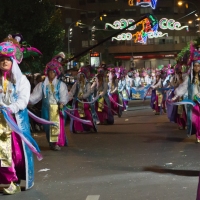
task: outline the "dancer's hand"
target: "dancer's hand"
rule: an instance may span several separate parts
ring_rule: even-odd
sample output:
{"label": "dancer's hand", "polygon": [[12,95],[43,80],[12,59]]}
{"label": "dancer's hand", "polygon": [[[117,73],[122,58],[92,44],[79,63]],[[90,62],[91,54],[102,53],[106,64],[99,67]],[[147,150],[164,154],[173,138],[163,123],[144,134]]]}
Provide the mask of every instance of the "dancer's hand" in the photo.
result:
{"label": "dancer's hand", "polygon": [[178,96],[175,96],[171,99],[173,102],[177,100]]}
{"label": "dancer's hand", "polygon": [[199,93],[195,95],[198,96],[196,97],[200,98],[200,93]]}

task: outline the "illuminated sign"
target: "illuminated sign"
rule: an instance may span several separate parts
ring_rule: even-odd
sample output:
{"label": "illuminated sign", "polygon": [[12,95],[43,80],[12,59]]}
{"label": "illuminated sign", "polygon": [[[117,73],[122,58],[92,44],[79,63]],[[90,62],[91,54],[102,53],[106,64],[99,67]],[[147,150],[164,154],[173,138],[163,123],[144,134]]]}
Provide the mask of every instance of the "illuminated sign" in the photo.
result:
{"label": "illuminated sign", "polygon": [[[122,40],[132,40],[135,36],[135,40],[133,41],[137,42],[138,42],[138,41],[141,36],[140,37],[139,33],[134,34],[127,32],[129,33],[123,33],[119,35],[116,37],[112,37],[112,41],[115,40],[121,41]],[[147,38],[149,39],[158,38],[166,36],[168,37],[168,33],[163,33],[159,31],[151,31],[147,33]],[[140,41],[144,41],[142,40],[140,39]]]}
{"label": "illuminated sign", "polygon": [[[124,19],[122,19],[118,20],[114,21],[114,22],[113,24],[107,23],[105,25],[105,29],[109,28],[107,27],[109,26],[114,29],[122,29],[126,27],[134,22],[136,22],[132,19],[126,19],[128,20]],[[126,30],[132,30],[136,29],[136,25],[130,27]]]}
{"label": "illuminated sign", "polygon": [[[147,39],[158,38],[166,36],[168,37],[168,33],[164,33],[158,30],[159,27],[164,30],[168,29],[171,30],[181,30],[185,28],[188,30],[188,26],[181,26],[181,24],[172,19],[163,18],[159,21],[159,25],[157,19],[153,17],[155,16],[149,15],[149,17],[128,28],[126,29],[130,31],[136,30],[135,29],[140,25],[142,26],[142,30],[137,32],[133,34],[129,32],[125,33],[123,33],[115,37],[112,37],[112,41],[115,40],[131,40],[133,39],[135,43],[144,43],[144,45],[147,41]],[[109,26],[113,29],[122,29],[126,28],[130,24],[134,23],[134,19],[121,19],[120,20],[116,20],[113,24],[107,23],[105,24],[105,28],[106,30]]]}
{"label": "illuminated sign", "polygon": [[128,0],[128,5],[130,6],[134,6],[133,0]]}
{"label": "illuminated sign", "polygon": [[95,53],[90,53],[90,57],[100,57],[100,54],[97,52],[93,52]]}
{"label": "illuminated sign", "polygon": [[91,66],[95,66],[96,67],[100,66],[100,53],[96,52],[92,52],[94,53],[90,53],[90,62]]}
{"label": "illuminated sign", "polygon": [[152,9],[155,9],[156,8],[157,0],[136,0],[136,4],[137,6],[141,5],[141,7],[152,7]]}
{"label": "illuminated sign", "polygon": [[175,55],[164,55],[164,57],[175,57]]}
{"label": "illuminated sign", "polygon": [[186,28],[187,32],[188,30],[188,26],[181,26],[180,22],[177,22],[173,19],[162,18],[159,22],[159,27],[164,30],[168,29],[171,30],[181,30],[185,28]]}
{"label": "illuminated sign", "polygon": [[[134,42],[142,43],[146,43],[147,42],[148,34],[148,32],[157,32],[158,28],[158,24],[156,20],[149,22],[151,21],[147,18],[146,18],[142,20],[135,25],[132,26],[127,29],[132,31],[136,29],[136,27],[141,25],[142,26],[142,30],[141,31],[137,31],[135,34],[127,33],[121,33],[123,34],[116,36],[118,37],[113,37],[112,40],[129,40],[134,39]],[[127,19],[129,20],[123,19],[121,19],[116,21],[112,24],[106,23],[105,26],[106,30],[108,27],[109,26],[114,29],[121,29],[125,28],[129,25],[133,23],[135,21],[132,19]],[[153,38],[152,37],[152,34],[150,34],[149,37]]]}

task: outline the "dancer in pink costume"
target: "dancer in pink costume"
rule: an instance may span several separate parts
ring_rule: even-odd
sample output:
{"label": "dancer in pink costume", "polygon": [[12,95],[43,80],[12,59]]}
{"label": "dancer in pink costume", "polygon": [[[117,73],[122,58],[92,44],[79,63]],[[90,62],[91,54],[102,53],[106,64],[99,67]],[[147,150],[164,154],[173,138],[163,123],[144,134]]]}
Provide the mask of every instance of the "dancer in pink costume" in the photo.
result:
{"label": "dancer in pink costume", "polygon": [[123,107],[122,102],[120,102],[118,91],[118,88],[117,75],[116,75],[114,70],[111,70],[110,74],[109,75],[108,92],[110,99],[111,103],[111,107],[114,112],[112,113],[115,114],[117,113],[118,117],[121,117],[122,115],[122,111]]}
{"label": "dancer in pink costume", "polygon": [[100,73],[96,75],[95,82],[91,87],[91,90],[94,95],[94,97],[99,96],[98,102],[97,100],[95,104],[95,109],[99,119],[101,125],[102,124],[113,124],[114,122],[113,114],[112,113],[110,107],[110,103],[109,105],[108,101],[110,102],[107,91],[107,87],[104,87],[104,77],[102,73]]}
{"label": "dancer in pink costume", "polygon": [[67,88],[66,84],[57,78],[61,74],[62,68],[61,62],[65,57],[64,53],[60,52],[59,54],[54,57],[46,66],[45,71],[45,78],[44,82],[40,82],[34,89],[30,97],[29,103],[34,105],[35,104],[42,100],[42,118],[55,122],[58,126],[58,127],[51,125],[44,125],[44,129],[46,134],[47,141],[49,142],[50,149],[57,151],[60,150],[62,146],[67,146],[67,140],[65,130],[65,124],[64,113],[65,105],[69,102],[69,97]]}
{"label": "dancer in pink costume", "polygon": [[39,148],[35,140],[31,137],[28,113],[27,108],[28,103],[30,95],[30,86],[29,82],[26,77],[22,73],[18,65],[22,61],[23,55],[19,48],[19,44],[15,45],[17,41],[11,42],[6,42],[0,43],[0,106],[1,110],[0,117],[0,184],[9,184],[9,188],[4,188],[3,193],[12,195],[21,191],[20,184],[20,180],[26,180],[26,189],[30,189],[34,184],[34,164],[32,152],[36,154],[39,160],[43,159],[41,157]]}
{"label": "dancer in pink costume", "polygon": [[191,65],[190,74],[189,76],[187,92],[188,92],[188,99],[194,101],[196,105],[192,107],[193,106],[188,105],[187,108],[187,130],[188,136],[195,134],[196,136],[196,142],[199,143],[200,143],[200,51],[196,49],[195,48],[193,44],[191,44],[190,49],[190,57]]}
{"label": "dancer in pink costume", "polygon": [[89,81],[87,81],[87,77],[88,69],[84,67],[80,69],[78,74],[76,83],[73,85],[70,91],[70,95],[73,97],[73,101],[72,105],[74,112],[73,110],[73,115],[78,118],[85,120],[87,120],[91,122],[91,125],[82,123],[81,120],[75,120],[71,119],[70,124],[70,131],[73,133],[95,132],[97,131],[95,124],[95,119],[93,119],[90,107],[90,101],[91,89],[91,85]]}

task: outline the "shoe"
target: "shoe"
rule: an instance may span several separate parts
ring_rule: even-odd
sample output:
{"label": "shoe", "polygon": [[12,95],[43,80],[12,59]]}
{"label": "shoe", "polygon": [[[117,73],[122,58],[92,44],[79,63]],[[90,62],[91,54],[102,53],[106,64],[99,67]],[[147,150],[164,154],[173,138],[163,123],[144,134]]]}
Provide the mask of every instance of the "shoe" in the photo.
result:
{"label": "shoe", "polygon": [[184,128],[181,126],[179,126],[179,130],[183,130]]}
{"label": "shoe", "polygon": [[21,192],[21,190],[20,186],[15,184],[16,183],[11,182],[10,186],[6,189],[4,187],[3,190],[3,194],[10,195],[15,194]]}
{"label": "shoe", "polygon": [[99,125],[100,123],[100,121],[96,121],[96,124]]}
{"label": "shoe", "polygon": [[50,149],[56,151],[60,151],[61,149],[61,147],[57,145],[50,145]]}
{"label": "shoe", "polygon": [[196,143],[200,143],[200,139],[197,138],[196,141]]}

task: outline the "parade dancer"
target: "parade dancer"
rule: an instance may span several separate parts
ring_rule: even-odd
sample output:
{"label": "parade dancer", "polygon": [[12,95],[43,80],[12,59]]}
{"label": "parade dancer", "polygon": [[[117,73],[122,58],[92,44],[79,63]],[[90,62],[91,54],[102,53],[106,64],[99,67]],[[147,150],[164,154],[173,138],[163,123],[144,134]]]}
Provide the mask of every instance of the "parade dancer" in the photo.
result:
{"label": "parade dancer", "polygon": [[[172,101],[180,102],[181,101],[184,99],[184,96],[187,91],[188,83],[188,76],[187,74],[183,74],[182,69],[182,65],[178,63],[175,69],[175,75],[173,79],[171,79],[170,85],[174,87],[175,88],[174,92],[174,96],[172,99]],[[173,108],[174,111],[172,112],[174,116],[170,116],[171,119],[174,119],[174,122],[178,124],[180,130],[186,129],[187,121],[185,105],[174,105]]]}
{"label": "parade dancer", "polygon": [[[133,73],[132,72],[128,72],[127,76],[126,77],[126,88],[128,92],[129,97],[129,101],[131,99],[132,95],[133,80]],[[128,108],[128,105],[127,106]]]}
{"label": "parade dancer", "polygon": [[35,140],[31,137],[29,119],[27,109],[27,105],[29,100],[30,94],[30,84],[26,77],[22,73],[18,65],[22,61],[23,55],[17,43],[4,42],[0,44],[0,103],[1,107],[0,122],[0,184],[11,184],[8,188],[3,188],[3,193],[12,195],[21,191],[20,184],[21,179],[26,181],[26,185],[25,189],[30,189],[34,184],[34,164],[32,152],[36,154],[39,160],[43,159],[41,157],[39,148]]}
{"label": "parade dancer", "polygon": [[134,71],[133,76],[134,74],[133,81],[133,86],[137,88],[140,86],[140,81],[139,72],[138,71]]}
{"label": "parade dancer", "polygon": [[111,70],[110,74],[109,75],[108,92],[111,103],[111,107],[113,112],[114,110],[113,114],[116,114],[117,112],[118,117],[121,117],[122,115],[122,111],[123,107],[122,102],[120,102],[118,91],[118,85],[117,80],[116,82],[117,77],[114,70]]}
{"label": "parade dancer", "polygon": [[118,84],[118,90],[120,97],[122,100],[123,106],[123,110],[126,111],[128,107],[129,94],[127,90],[125,75],[126,74],[121,74],[120,77]]}
{"label": "parade dancer", "polygon": [[156,74],[156,78],[155,82],[151,85],[152,90],[151,101],[151,108],[155,111],[155,115],[160,115],[161,109],[162,108],[163,96],[162,91],[160,90],[162,87],[162,83],[161,76],[160,72],[157,72]]}
{"label": "parade dancer", "polygon": [[[73,115],[78,118],[80,118],[80,120],[77,120],[71,119],[70,124],[70,131],[73,133],[95,132],[97,131],[95,123],[95,119],[92,118],[92,114],[90,108],[90,103],[92,102],[89,102],[91,93],[91,86],[90,82],[88,82],[86,77],[88,72],[86,68],[81,68],[78,73],[77,78],[77,80],[70,90],[70,94],[73,98],[72,109],[73,107]],[[91,122],[90,126],[89,124],[85,124],[81,122],[81,119],[90,121]]]}
{"label": "parade dancer", "polygon": [[187,106],[187,131],[189,136],[193,134],[197,135],[196,136],[196,142],[199,143],[200,143],[200,51],[196,51],[192,50],[191,54],[192,58],[191,57],[192,64],[191,69],[191,73],[189,77],[188,86],[188,98],[196,103],[197,104],[193,107],[190,105]]}
{"label": "parade dancer", "polygon": [[61,74],[62,68],[61,62],[65,57],[64,53],[61,52],[53,58],[46,66],[45,71],[45,80],[36,85],[30,97],[29,103],[34,105],[35,104],[42,100],[42,118],[55,122],[59,126],[47,125],[43,125],[46,135],[47,140],[49,144],[51,150],[60,151],[62,146],[67,146],[67,140],[65,130],[65,124],[64,113],[65,105],[69,102],[69,97],[67,88],[66,84],[57,78]]}
{"label": "parade dancer", "polygon": [[94,95],[94,97],[96,97],[98,96],[99,98],[95,105],[97,115],[100,123],[98,124],[112,124],[114,123],[114,119],[111,110],[108,105],[107,102],[110,101],[108,95],[107,91],[107,87],[105,87],[104,82],[103,74],[101,73],[100,73],[96,75],[95,81],[93,84],[92,83],[91,90]]}

